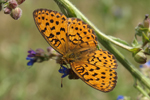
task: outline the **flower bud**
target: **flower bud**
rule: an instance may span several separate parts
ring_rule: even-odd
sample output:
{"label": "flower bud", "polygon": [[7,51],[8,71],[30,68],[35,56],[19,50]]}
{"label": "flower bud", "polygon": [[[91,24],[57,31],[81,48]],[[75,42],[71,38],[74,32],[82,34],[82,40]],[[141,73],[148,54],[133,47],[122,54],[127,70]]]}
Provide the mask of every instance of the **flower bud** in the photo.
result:
{"label": "flower bud", "polygon": [[135,29],[135,34],[141,36],[142,34],[142,30],[140,29],[144,28],[143,23],[139,23],[137,27]]}
{"label": "flower bud", "polygon": [[142,64],[146,63],[147,58],[145,54],[141,51],[140,51],[134,55],[134,57],[135,61]]}
{"label": "flower bud", "polygon": [[17,1],[15,0],[9,0],[8,4],[9,3],[8,7],[9,5],[9,8],[14,9],[18,6]]}
{"label": "flower bud", "polygon": [[149,46],[145,48],[145,51],[144,49],[145,54],[150,55],[150,46]]}
{"label": "flower bud", "polygon": [[44,56],[45,55],[45,51],[43,49],[39,48],[37,49],[36,50],[36,54],[39,56]]}
{"label": "flower bud", "polygon": [[16,0],[19,5],[23,3],[25,0]]}
{"label": "flower bud", "polygon": [[47,46],[47,51],[50,53],[55,50],[50,46],[48,48]]}
{"label": "flower bud", "polygon": [[142,36],[143,31],[145,33],[146,33],[150,31],[150,19],[148,18],[148,14],[146,14],[144,19],[142,23],[139,23],[137,27],[135,29],[136,32],[134,33],[137,35]]}
{"label": "flower bud", "polygon": [[4,9],[4,13],[6,14],[10,14],[12,10],[13,9],[11,9],[7,7],[5,8]]}
{"label": "flower bud", "polygon": [[150,20],[148,17],[148,13],[147,15],[146,13],[145,18],[143,22],[143,25],[145,28],[149,28]]}
{"label": "flower bud", "polygon": [[140,23],[139,22],[138,27],[143,28],[144,27],[142,23]]}
{"label": "flower bud", "polygon": [[18,7],[14,9],[12,9],[11,16],[13,19],[17,20],[21,17],[22,13],[22,10]]}

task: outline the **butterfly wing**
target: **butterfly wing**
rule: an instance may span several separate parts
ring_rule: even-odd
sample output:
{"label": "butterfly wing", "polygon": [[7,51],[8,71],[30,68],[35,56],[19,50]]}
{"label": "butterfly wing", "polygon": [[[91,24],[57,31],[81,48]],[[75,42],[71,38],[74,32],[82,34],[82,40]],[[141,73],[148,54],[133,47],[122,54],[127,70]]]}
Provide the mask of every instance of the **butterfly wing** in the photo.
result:
{"label": "butterfly wing", "polygon": [[76,62],[71,62],[70,64],[72,68],[73,71],[86,83],[92,87],[99,90],[104,92],[108,92],[112,90],[113,90],[116,85],[117,79],[117,74],[115,70],[113,69],[117,68],[117,65],[115,57],[107,51],[104,51],[100,49],[92,53],[88,54],[84,57],[79,60],[74,61]]}
{"label": "butterfly wing", "polygon": [[86,62],[96,66],[102,66],[107,68],[116,69],[118,65],[117,64],[115,56],[108,51],[100,49],[92,53],[87,55],[87,58],[81,58],[87,60]]}
{"label": "butterfly wing", "polygon": [[83,48],[87,49],[91,49],[92,52],[92,49],[96,49],[97,43],[97,38],[94,32],[90,27],[89,25],[85,23],[81,20],[77,18],[68,18],[68,37],[67,35],[69,42],[70,43],[68,43],[70,51],[74,51],[75,52],[77,50],[82,50]]}
{"label": "butterfly wing", "polygon": [[76,52],[77,50],[82,51],[87,49],[90,48],[95,50],[97,45],[97,39],[95,35],[93,30],[92,29],[91,30],[89,25],[85,23],[81,20],[77,18],[69,18],[67,19],[65,15],[61,13],[55,11],[44,9],[38,9],[33,12],[33,15],[36,25],[38,28],[40,32],[49,44],[57,51],[61,54],[63,55],[69,52]]}
{"label": "butterfly wing", "polygon": [[50,10],[44,9],[38,9],[33,12],[33,14],[34,20],[40,32],[46,40],[55,50],[61,54],[65,54],[63,53],[67,52],[67,48],[69,48],[65,45],[67,45],[68,41],[66,37],[68,30],[68,22],[66,16],[58,12]]}

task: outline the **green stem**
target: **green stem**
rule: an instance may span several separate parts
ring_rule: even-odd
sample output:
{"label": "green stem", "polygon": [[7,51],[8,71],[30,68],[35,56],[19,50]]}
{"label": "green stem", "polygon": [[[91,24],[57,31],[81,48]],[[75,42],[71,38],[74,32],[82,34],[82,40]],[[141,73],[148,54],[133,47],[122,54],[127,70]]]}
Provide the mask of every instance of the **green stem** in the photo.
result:
{"label": "green stem", "polygon": [[[59,7],[61,4],[61,9],[65,9],[67,12],[75,14],[80,18],[81,18],[91,26],[95,31],[97,35],[98,39],[99,42],[107,49],[112,53],[114,54],[117,59],[131,74],[139,80],[142,82],[140,83],[142,83],[150,89],[150,79],[149,79],[142,74],[141,74],[139,70],[124,57],[114,46],[111,46],[113,45],[109,43],[113,43],[129,51],[133,48],[132,47],[124,45],[120,43],[113,40],[106,35],[100,31],[85,17],[72,3],[67,0],[54,0],[58,5]],[[74,17],[76,16],[71,16]]]}
{"label": "green stem", "polygon": [[150,99],[150,98],[146,91],[138,84],[139,82],[133,86],[146,97],[149,99]]}

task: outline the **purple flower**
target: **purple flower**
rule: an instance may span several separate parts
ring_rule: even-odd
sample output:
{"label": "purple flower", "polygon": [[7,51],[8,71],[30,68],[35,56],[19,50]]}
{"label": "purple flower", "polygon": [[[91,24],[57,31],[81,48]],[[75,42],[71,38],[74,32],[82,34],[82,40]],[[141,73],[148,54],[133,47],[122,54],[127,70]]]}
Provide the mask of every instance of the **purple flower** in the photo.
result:
{"label": "purple flower", "polygon": [[30,60],[27,64],[28,66],[32,66],[37,60],[36,56],[35,58],[36,52],[33,50],[31,49],[27,52],[29,53],[26,59],[26,60]]}
{"label": "purple flower", "polygon": [[36,58],[27,57],[26,60],[30,60],[27,64],[28,66],[32,66],[37,60]]}
{"label": "purple flower", "polygon": [[117,97],[117,100],[124,100],[124,96],[120,95]]}
{"label": "purple flower", "polygon": [[29,57],[35,57],[36,53],[34,50],[31,49],[27,52],[29,53],[28,56]]}
{"label": "purple flower", "polygon": [[67,77],[65,76],[69,75],[69,69],[68,69],[65,67],[61,65],[61,68],[63,69],[59,69],[59,73],[63,73],[64,74],[60,77],[62,78]]}

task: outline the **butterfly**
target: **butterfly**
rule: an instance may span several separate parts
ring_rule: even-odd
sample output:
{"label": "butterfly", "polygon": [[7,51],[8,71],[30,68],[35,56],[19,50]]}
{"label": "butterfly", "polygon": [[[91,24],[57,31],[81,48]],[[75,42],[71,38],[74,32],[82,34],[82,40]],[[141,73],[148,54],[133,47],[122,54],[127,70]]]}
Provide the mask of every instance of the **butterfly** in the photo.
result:
{"label": "butterfly", "polygon": [[117,74],[115,70],[117,67],[117,63],[115,58],[114,55],[107,51],[101,49],[97,50],[98,42],[95,33],[91,27],[80,19],[76,18],[68,18],[63,14],[56,11],[45,9],[38,9],[33,12],[33,17],[36,25],[42,35],[46,40],[49,44],[52,47],[59,53],[61,54],[61,58],[68,64],[70,64],[71,68],[76,75],[87,84],[92,87],[96,89],[104,92],[108,92],[112,90],[113,90],[116,85],[117,81]]}

